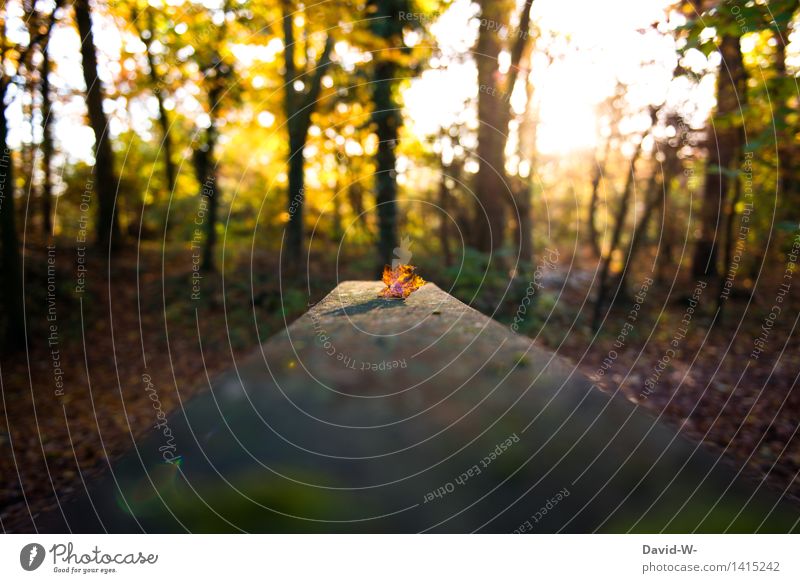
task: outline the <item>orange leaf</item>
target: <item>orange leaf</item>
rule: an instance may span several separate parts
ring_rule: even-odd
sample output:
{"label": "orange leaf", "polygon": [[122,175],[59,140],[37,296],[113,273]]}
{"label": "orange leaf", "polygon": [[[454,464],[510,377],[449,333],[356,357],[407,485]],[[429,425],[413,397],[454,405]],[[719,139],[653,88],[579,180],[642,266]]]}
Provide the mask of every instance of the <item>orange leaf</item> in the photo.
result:
{"label": "orange leaf", "polygon": [[387,287],[377,294],[384,299],[404,299],[419,288],[426,283],[420,276],[416,274],[416,267],[409,265],[398,265],[396,269],[392,269],[389,265],[385,265],[382,280]]}

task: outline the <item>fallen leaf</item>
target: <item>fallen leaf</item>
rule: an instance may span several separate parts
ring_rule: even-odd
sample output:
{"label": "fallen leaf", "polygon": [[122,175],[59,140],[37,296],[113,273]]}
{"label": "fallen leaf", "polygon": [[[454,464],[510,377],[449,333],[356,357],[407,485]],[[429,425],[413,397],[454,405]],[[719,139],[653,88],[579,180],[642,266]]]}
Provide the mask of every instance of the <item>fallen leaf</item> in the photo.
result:
{"label": "fallen leaf", "polygon": [[426,283],[420,276],[416,274],[416,267],[402,264],[393,269],[388,265],[384,265],[383,280],[387,287],[379,292],[378,296],[387,299],[404,299]]}

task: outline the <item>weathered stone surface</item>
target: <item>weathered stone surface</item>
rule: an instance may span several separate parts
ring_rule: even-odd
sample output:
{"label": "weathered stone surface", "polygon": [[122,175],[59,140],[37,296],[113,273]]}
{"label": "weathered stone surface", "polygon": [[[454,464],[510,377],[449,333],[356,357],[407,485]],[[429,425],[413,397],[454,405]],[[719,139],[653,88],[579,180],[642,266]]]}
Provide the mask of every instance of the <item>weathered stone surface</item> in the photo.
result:
{"label": "weathered stone surface", "polygon": [[[691,442],[622,398],[613,398],[596,389],[569,364],[428,284],[405,301],[377,299],[378,282],[345,282],[280,335],[273,337],[248,359],[214,381],[211,389],[168,418],[181,462],[164,463],[162,432],[153,432],[114,467],[114,471],[90,488],[91,495],[65,505],[66,518],[74,531],[310,531],[314,532],[479,531],[585,532],[590,531],[796,531],[799,510]],[[60,514],[49,517],[48,530],[67,530]]]}

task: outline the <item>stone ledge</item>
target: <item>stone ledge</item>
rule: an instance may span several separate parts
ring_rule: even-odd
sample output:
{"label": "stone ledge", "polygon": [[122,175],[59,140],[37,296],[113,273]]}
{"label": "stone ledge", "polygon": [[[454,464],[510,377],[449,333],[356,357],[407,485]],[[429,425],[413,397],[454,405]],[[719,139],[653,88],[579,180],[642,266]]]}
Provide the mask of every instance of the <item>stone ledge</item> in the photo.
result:
{"label": "stone ledge", "polygon": [[[180,464],[166,463],[160,450],[165,437],[156,430],[90,489],[93,506],[86,496],[65,506],[67,519],[74,532],[114,531],[403,532],[531,531],[536,532],[654,532],[789,531],[797,528],[799,509],[757,484],[621,397],[616,399],[595,388],[572,365],[453,298],[433,284],[427,284],[404,301],[377,299],[380,282],[344,282],[282,333],[276,335],[234,369],[214,380],[210,388],[168,418]],[[55,514],[47,518],[45,532],[66,531],[63,518]]]}

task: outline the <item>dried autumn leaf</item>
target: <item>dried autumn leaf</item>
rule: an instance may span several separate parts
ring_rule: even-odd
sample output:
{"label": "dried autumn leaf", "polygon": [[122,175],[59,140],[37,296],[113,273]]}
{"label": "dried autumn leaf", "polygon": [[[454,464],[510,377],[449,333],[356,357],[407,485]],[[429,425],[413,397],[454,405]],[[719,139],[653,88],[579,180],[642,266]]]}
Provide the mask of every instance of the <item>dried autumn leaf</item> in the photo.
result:
{"label": "dried autumn leaf", "polygon": [[383,275],[383,281],[387,287],[377,294],[382,298],[391,299],[404,299],[426,283],[420,276],[416,274],[416,267],[409,265],[400,264],[393,270],[389,265],[385,265]]}

